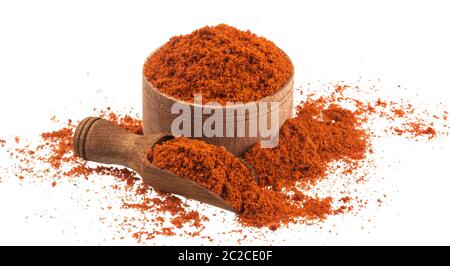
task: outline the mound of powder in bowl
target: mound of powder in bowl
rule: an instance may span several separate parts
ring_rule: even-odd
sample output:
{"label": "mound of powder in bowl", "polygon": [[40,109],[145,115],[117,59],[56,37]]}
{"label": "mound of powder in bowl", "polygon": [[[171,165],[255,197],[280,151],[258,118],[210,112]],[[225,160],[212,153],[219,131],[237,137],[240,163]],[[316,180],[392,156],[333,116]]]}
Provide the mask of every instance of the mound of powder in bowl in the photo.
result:
{"label": "mound of powder in bowl", "polygon": [[201,94],[204,102],[214,101],[223,104],[227,102],[248,102],[255,101],[273,94],[283,86],[293,74],[293,66],[287,55],[272,42],[249,31],[242,31],[224,24],[211,27],[207,26],[197,30],[190,34],[173,37],[153,54],[145,63],[143,73],[145,78],[162,93],[184,101],[192,102],[195,94]]}

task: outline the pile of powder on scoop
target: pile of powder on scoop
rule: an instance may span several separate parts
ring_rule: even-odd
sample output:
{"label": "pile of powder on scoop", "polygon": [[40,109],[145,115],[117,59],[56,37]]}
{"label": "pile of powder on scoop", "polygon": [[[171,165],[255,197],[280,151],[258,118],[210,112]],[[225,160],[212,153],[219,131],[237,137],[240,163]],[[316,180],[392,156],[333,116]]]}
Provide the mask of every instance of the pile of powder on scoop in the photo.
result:
{"label": "pile of powder on scoop", "polygon": [[306,219],[322,219],[333,212],[330,203],[330,199],[320,199],[307,197],[298,193],[293,198],[281,192],[273,191],[263,186],[258,185],[256,178],[243,162],[227,151],[222,147],[218,147],[196,140],[180,137],[155,146],[148,153],[149,160],[157,167],[168,170],[179,176],[189,178],[205,188],[215,193],[228,202],[236,211],[240,219],[245,225],[258,227],[267,226],[274,229],[283,224],[296,221],[300,217]]}

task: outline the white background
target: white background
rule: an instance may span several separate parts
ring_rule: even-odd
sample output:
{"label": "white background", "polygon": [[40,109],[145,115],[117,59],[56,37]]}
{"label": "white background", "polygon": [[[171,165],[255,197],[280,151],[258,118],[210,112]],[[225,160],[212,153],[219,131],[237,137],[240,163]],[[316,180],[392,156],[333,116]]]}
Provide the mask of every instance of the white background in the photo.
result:
{"label": "white background", "polygon": [[[450,106],[449,88],[450,66],[450,19],[447,1],[351,1],[231,1],[0,1],[0,139],[13,135],[34,135],[49,129],[49,115],[54,114],[62,118],[82,118],[90,113],[92,106],[134,107],[139,113],[141,102],[141,68],[146,56],[174,35],[185,34],[203,26],[224,23],[252,31],[273,41],[291,57],[296,69],[295,83],[299,86],[312,82],[366,79],[381,79],[385,84],[400,85],[409,89],[404,96],[419,102],[442,101]],[[394,191],[391,195],[390,203],[381,207],[371,220],[370,229],[361,230],[361,225],[349,218],[334,223],[333,234],[301,227],[271,233],[264,238],[246,244],[450,244],[448,188],[450,184],[448,171],[450,146],[447,138],[428,144],[392,140],[378,141],[383,153],[380,157],[380,173],[384,174],[385,189]],[[39,188],[36,192],[0,183],[0,244],[79,244],[81,238],[92,244],[100,243],[104,236],[83,230],[83,217],[79,218],[79,231],[69,237],[60,233],[62,229],[57,220],[50,224],[37,219],[35,224],[21,220],[41,205],[52,203],[38,201]],[[204,242],[186,239],[174,240],[159,238],[152,244],[196,244]],[[394,161],[398,163],[395,168],[382,167]],[[232,239],[220,243],[235,244]],[[87,108],[80,107],[80,100]]]}

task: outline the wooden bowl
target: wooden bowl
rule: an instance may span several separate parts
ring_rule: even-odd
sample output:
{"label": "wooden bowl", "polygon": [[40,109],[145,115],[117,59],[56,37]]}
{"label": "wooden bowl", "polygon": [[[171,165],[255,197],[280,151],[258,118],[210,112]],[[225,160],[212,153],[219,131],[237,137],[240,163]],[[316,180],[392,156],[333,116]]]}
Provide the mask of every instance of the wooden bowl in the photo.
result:
{"label": "wooden bowl", "polygon": [[[164,134],[172,134],[171,127],[172,121],[180,115],[172,114],[171,109],[175,103],[187,107],[191,112],[191,138],[198,139],[217,146],[224,146],[227,150],[235,155],[240,156],[252,146],[262,140],[259,130],[254,138],[249,131],[249,118],[255,116],[255,113],[245,112],[245,115],[238,115],[240,110],[245,107],[241,105],[213,106],[206,106],[180,100],[168,95],[162,93],[149,81],[144,76],[142,81],[143,109],[143,127],[144,135],[149,135],[161,133]],[[246,132],[244,137],[226,137],[225,131],[222,137],[207,137],[203,134],[199,137],[194,137],[194,108],[204,108],[208,110],[222,109],[223,117],[229,111],[234,111],[234,129],[236,134],[237,125],[242,125],[242,120],[244,120]],[[292,74],[282,87],[272,95],[263,98],[255,102],[279,102],[278,110],[279,118],[278,129],[282,126],[285,121],[293,116],[293,85],[294,79]],[[275,111],[270,109],[265,113],[256,113],[260,119],[268,119],[270,114]],[[203,114],[196,119],[203,122],[213,114],[210,110],[207,114]],[[156,51],[147,58],[147,62]],[[226,131],[225,124],[222,129]],[[224,117],[222,121],[226,121]]]}

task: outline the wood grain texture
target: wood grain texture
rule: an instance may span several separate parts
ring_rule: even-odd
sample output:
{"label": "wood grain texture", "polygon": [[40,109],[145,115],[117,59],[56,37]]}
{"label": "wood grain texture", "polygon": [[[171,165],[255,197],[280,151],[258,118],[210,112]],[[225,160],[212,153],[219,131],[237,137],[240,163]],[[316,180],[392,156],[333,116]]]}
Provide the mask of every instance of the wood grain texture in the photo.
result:
{"label": "wood grain texture", "polygon": [[155,145],[173,138],[173,136],[162,134],[156,134],[143,136],[131,133],[120,127],[115,125],[110,122],[100,118],[88,117],[81,122],[76,129],[73,138],[73,148],[76,154],[84,159],[101,163],[121,165],[132,169],[142,176],[143,182],[159,190],[180,195],[192,199],[197,200],[230,211],[235,211],[229,204],[217,195],[205,189],[189,179],[177,176],[167,171],[159,169],[150,163],[147,158],[147,151]]}
{"label": "wood grain texture", "polygon": [[[238,110],[242,109],[241,105],[213,107],[206,107],[212,109],[221,109],[224,117],[226,113],[226,109],[234,109],[234,126],[235,132],[241,120],[244,120],[246,130],[245,137],[207,137],[203,135],[197,138],[193,135],[194,121],[194,107],[200,107],[192,103],[183,101],[162,93],[150,82],[143,76],[142,85],[143,109],[143,128],[145,136],[158,133],[171,134],[171,127],[172,121],[179,115],[171,113],[171,107],[176,103],[187,106],[191,111],[191,137],[198,139],[217,146],[223,146],[234,155],[241,156],[253,145],[262,139],[258,131],[257,137],[251,137],[249,133],[249,117],[253,114],[247,113],[243,116],[238,116]],[[256,102],[279,102],[279,122],[278,129],[282,126],[285,121],[293,116],[293,92],[294,76],[293,74],[280,89],[274,94],[261,99]],[[266,113],[258,113],[257,115],[263,119],[269,117],[274,110],[270,110]],[[205,114],[197,120],[203,123],[211,115]],[[147,59],[147,60],[152,56],[153,52]],[[225,132],[225,125],[223,127]]]}

